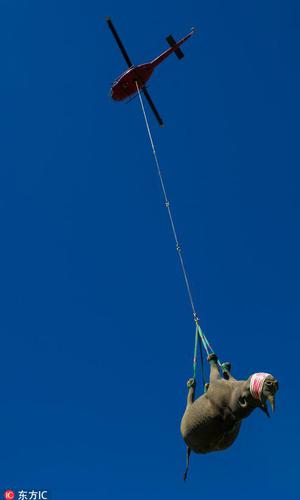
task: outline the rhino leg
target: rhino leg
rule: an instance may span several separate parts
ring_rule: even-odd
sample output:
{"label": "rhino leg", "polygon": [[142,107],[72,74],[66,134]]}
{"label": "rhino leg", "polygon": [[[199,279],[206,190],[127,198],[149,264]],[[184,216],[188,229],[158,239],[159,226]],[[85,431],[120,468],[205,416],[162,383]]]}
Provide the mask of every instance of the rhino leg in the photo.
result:
{"label": "rhino leg", "polygon": [[231,380],[235,381],[236,380],[231,374],[231,363],[229,362],[224,362],[221,367],[223,375],[223,378],[226,380]]}
{"label": "rhino leg", "polygon": [[184,481],[186,480],[188,472],[189,467],[189,463],[191,451],[192,450],[188,447],[187,446],[186,453],[186,467],[183,477]]}
{"label": "rhino leg", "polygon": [[196,381],[194,378],[192,378],[187,381],[187,388],[189,389],[188,393],[187,402],[187,407],[191,406],[194,401],[195,397],[195,393]]}
{"label": "rhino leg", "polygon": [[210,383],[215,381],[221,379],[221,378],[217,362],[218,358],[217,358],[216,354],[212,353],[207,358],[210,365]]}

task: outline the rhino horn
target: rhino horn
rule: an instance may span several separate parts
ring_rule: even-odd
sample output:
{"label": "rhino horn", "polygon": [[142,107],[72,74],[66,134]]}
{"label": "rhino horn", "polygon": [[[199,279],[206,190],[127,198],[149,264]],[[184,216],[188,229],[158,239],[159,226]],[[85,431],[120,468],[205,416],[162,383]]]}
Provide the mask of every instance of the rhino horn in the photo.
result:
{"label": "rhino horn", "polygon": [[267,398],[271,406],[272,410],[273,413],[275,409],[275,398],[273,394],[269,394]]}

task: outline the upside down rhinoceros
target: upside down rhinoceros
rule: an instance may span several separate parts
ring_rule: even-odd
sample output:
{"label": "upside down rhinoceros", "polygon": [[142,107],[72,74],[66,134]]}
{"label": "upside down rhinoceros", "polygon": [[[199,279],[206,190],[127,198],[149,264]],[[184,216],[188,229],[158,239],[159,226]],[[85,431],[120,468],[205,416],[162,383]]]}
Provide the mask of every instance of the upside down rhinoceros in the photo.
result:
{"label": "upside down rhinoceros", "polygon": [[195,388],[196,384],[194,379],[189,379],[187,385],[189,389],[186,408],[181,423],[181,433],[187,446],[187,461],[184,479],[186,479],[191,451],[198,453],[205,453],[224,450],[232,445],[238,435],[242,420],[250,415],[255,408],[260,408],[269,416],[266,403],[268,399],[273,412],[275,408],[275,394],[278,389],[278,381],[269,373],[255,373],[246,380],[236,380],[230,373],[230,363],[224,369],[224,379],[220,375],[216,354],[211,354],[207,357],[210,364],[210,378],[207,390],[204,394],[195,400]]}

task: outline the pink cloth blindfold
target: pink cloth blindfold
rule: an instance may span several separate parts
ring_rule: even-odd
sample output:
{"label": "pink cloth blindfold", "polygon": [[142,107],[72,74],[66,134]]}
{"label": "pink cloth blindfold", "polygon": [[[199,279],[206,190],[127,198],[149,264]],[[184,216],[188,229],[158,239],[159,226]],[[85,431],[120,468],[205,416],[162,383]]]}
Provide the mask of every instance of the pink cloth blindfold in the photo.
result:
{"label": "pink cloth blindfold", "polygon": [[261,372],[260,373],[256,373],[251,376],[250,383],[250,392],[253,398],[259,400],[261,399],[261,394],[263,386],[265,379],[271,374],[267,373]]}

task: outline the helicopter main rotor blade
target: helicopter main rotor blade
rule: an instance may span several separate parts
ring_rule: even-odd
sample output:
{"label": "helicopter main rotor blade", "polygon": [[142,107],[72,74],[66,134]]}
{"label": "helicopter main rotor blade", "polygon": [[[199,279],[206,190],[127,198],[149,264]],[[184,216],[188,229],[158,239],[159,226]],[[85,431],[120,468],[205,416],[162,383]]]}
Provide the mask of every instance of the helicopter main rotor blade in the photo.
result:
{"label": "helicopter main rotor blade", "polygon": [[146,88],[144,87],[142,90],[153,112],[160,126],[163,126],[163,121],[158,112]]}
{"label": "helicopter main rotor blade", "polygon": [[126,62],[128,66],[128,67],[132,67],[133,65],[122,42],[110,18],[111,17],[106,17],[106,20],[109,27],[117,43]]}

